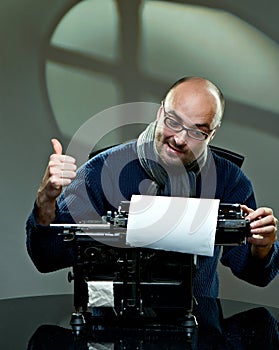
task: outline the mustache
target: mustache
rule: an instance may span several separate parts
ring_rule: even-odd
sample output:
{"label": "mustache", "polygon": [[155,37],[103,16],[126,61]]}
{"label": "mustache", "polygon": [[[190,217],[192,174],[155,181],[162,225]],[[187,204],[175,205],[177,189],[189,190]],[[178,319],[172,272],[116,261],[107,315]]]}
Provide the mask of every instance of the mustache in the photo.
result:
{"label": "mustache", "polygon": [[171,142],[168,142],[170,147],[171,147],[179,151],[183,151],[185,149],[185,145],[187,148],[187,144],[182,144],[184,145],[178,144],[176,142],[174,138]]}

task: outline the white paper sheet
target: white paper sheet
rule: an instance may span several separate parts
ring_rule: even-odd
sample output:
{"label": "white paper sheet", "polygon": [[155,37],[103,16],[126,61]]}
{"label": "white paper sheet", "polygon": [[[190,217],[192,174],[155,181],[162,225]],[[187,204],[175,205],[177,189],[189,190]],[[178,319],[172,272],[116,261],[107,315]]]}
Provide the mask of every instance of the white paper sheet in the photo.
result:
{"label": "white paper sheet", "polygon": [[213,256],[219,204],[219,200],[213,199],[185,198],[173,197],[135,195],[131,198],[127,228],[127,243],[134,247],[142,247],[200,255]]}
{"label": "white paper sheet", "polygon": [[88,307],[114,307],[114,299],[113,286],[113,282],[111,281],[89,281],[88,283],[87,281],[88,287],[88,296],[89,298],[88,303]]}

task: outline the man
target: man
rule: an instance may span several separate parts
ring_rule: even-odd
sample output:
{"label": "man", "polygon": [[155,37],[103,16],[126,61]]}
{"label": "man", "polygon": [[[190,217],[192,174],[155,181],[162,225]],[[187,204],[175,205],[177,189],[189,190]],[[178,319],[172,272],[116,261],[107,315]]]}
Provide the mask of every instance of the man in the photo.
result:
{"label": "man", "polygon": [[[270,208],[256,208],[253,189],[250,181],[238,166],[210,151],[208,145],[215,135],[220,125],[224,109],[224,99],[219,89],[208,80],[198,77],[182,78],[172,86],[166,95],[158,111],[156,121],[150,124],[137,140],[110,149],[92,158],[76,172],[75,159],[62,154],[62,147],[58,140],[52,140],[54,152],[51,157],[39,190],[34,208],[27,222],[27,247],[31,258],[40,271],[47,272],[71,266],[73,262],[73,253],[70,245],[66,245],[54,229],[50,229],[49,223],[77,222],[82,220],[104,215],[109,210],[116,210],[121,200],[130,200],[133,194],[139,194],[212,198],[220,199],[220,203],[240,203],[250,222],[252,236],[248,238],[248,244],[224,250],[221,260],[224,265],[229,266],[234,274],[245,281],[260,286],[265,286],[278,274],[279,262],[279,246],[276,240],[277,221]],[[220,253],[220,247],[215,247],[213,257],[199,256],[197,260],[197,268],[194,281],[194,294],[216,297],[218,293],[217,265]],[[62,194],[62,186],[66,186]]]}

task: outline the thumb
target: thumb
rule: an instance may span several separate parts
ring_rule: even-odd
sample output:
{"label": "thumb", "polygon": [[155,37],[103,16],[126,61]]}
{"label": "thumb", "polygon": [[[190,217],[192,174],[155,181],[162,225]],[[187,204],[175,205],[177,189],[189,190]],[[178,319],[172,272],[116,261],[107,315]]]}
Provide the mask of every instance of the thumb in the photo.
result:
{"label": "thumb", "polygon": [[55,154],[62,155],[62,146],[60,142],[56,139],[53,139],[51,140],[52,144],[53,150]]}

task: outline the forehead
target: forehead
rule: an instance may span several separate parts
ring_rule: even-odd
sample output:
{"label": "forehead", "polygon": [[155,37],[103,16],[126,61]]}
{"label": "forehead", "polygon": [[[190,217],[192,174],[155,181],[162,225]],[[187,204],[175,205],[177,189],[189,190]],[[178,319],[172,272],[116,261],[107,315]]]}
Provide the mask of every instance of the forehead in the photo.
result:
{"label": "forehead", "polygon": [[170,112],[181,119],[184,123],[190,123],[194,125],[205,124],[211,128],[216,122],[215,118],[216,114],[217,106],[217,102],[216,98],[204,82],[185,82],[175,87],[175,88],[170,91],[166,97],[165,102],[165,107],[168,112]]}

